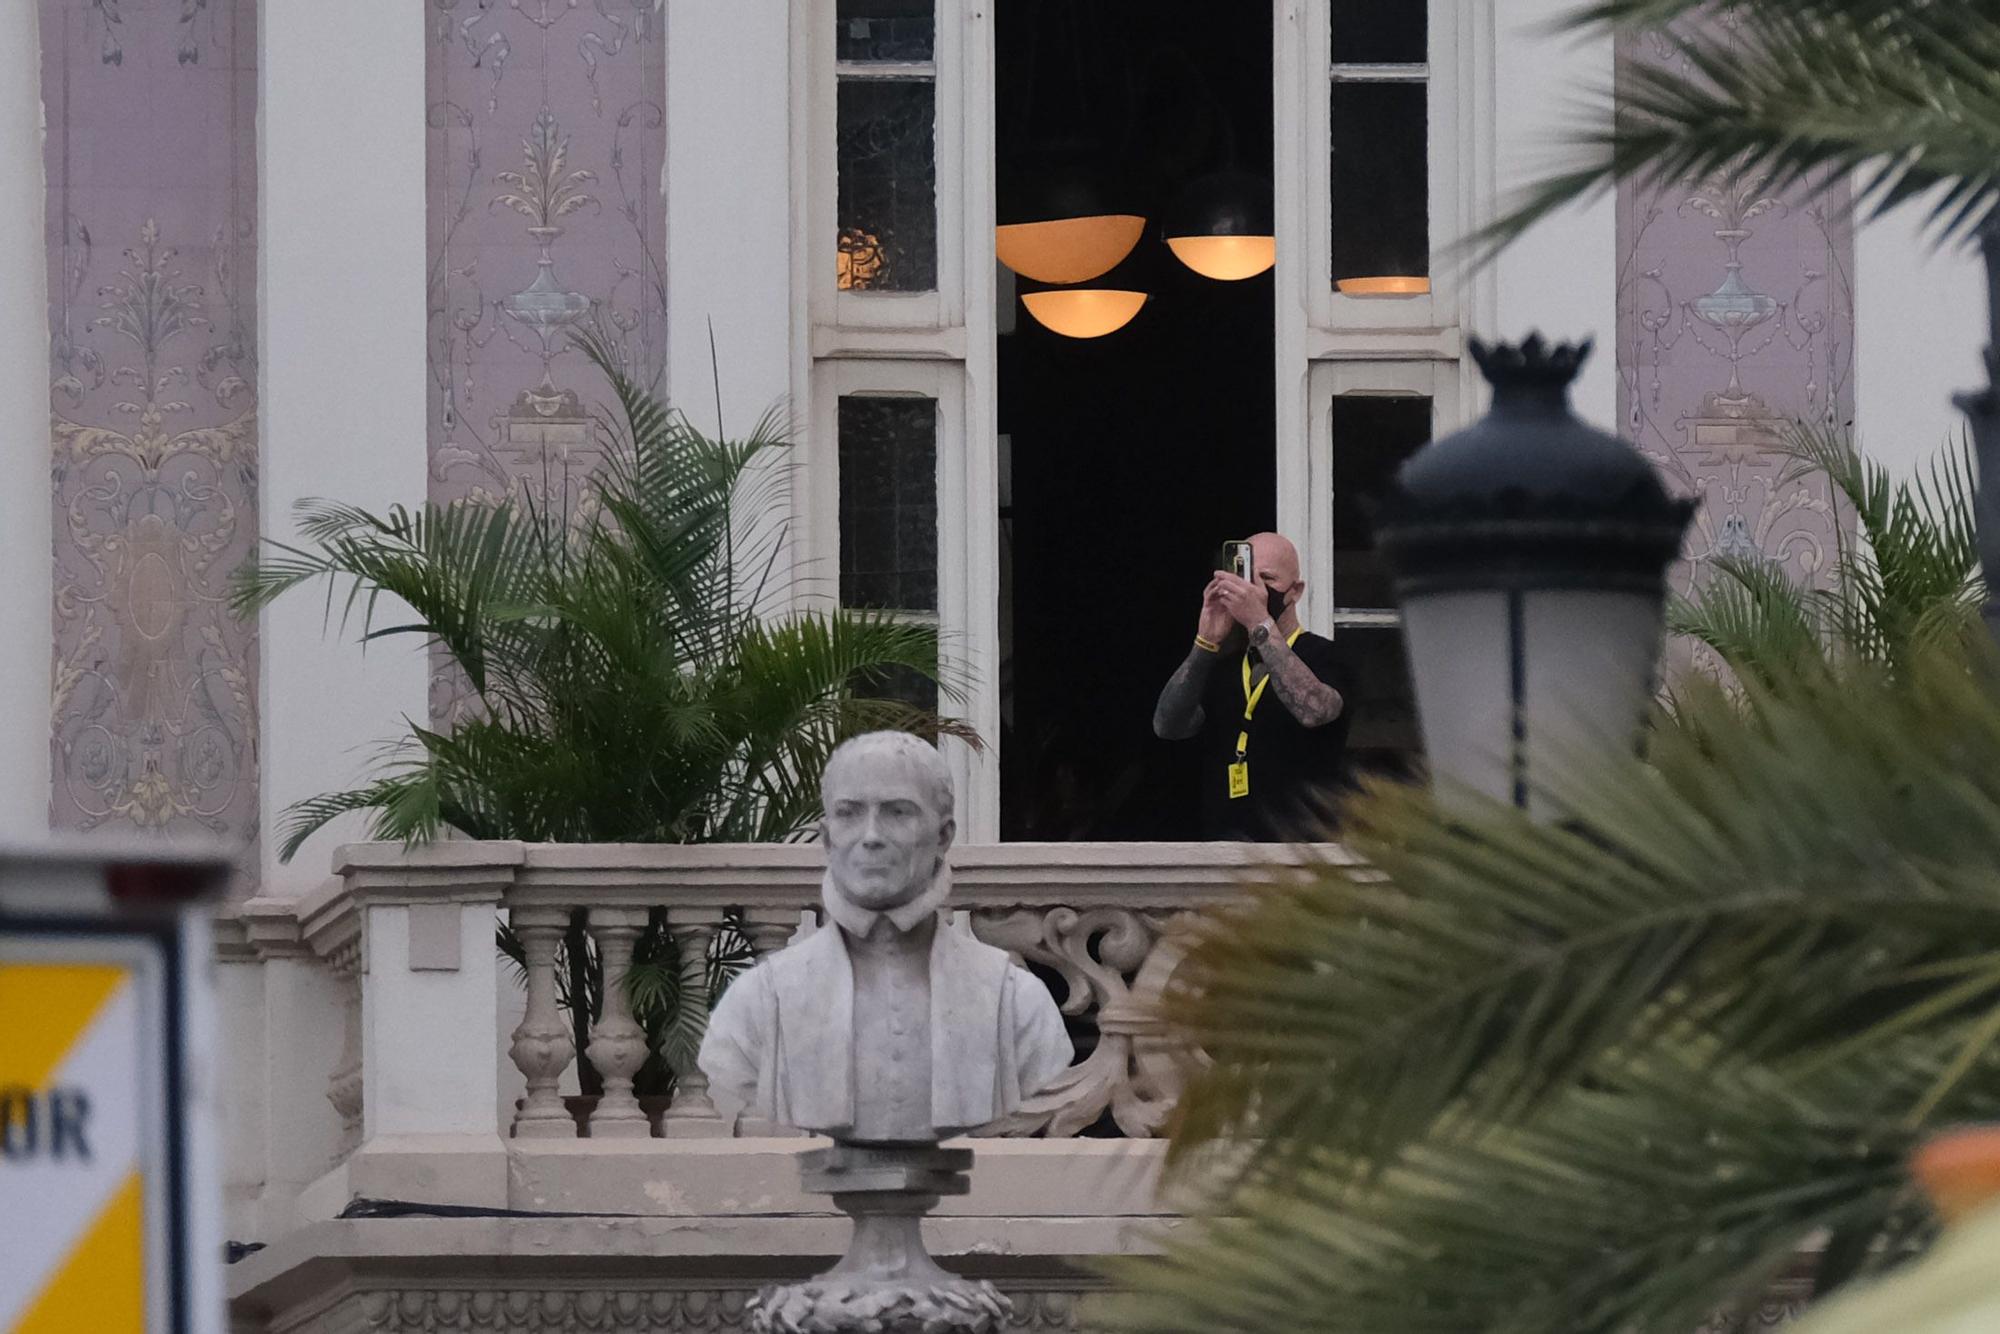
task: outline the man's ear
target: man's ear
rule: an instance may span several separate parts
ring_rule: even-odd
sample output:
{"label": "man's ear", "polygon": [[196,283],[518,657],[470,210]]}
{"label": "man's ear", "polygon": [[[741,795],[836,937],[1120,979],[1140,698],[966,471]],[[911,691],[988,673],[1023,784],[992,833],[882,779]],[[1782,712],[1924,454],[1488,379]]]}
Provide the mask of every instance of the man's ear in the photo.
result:
{"label": "man's ear", "polygon": [[954,841],[956,830],[955,816],[947,816],[940,824],[939,835],[938,856],[941,863]]}

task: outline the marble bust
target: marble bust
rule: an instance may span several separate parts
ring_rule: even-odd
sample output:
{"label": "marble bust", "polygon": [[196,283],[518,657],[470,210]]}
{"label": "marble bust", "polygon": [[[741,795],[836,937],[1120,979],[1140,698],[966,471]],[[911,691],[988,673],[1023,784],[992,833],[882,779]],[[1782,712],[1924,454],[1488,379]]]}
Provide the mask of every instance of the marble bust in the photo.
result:
{"label": "marble bust", "polygon": [[951,777],[936,749],[908,733],[878,732],[855,737],[836,748],[822,776],[822,840],[829,864],[821,888],[826,923],[815,933],[768,956],[733,982],[711,1015],[698,1060],[713,1089],[743,1104],[748,1114],[855,1145],[930,1144],[1003,1117],[1052,1082],[1070,1063],[1074,1052],[1048,988],[1010,958],[939,916],[952,889],[947,856],[956,830]]}

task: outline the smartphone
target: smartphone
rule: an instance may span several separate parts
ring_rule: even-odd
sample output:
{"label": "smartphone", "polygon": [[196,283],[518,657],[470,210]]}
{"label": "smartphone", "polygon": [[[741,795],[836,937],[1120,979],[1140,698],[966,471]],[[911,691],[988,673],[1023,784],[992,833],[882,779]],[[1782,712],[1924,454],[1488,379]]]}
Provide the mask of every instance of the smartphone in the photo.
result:
{"label": "smartphone", "polygon": [[1245,540],[1224,543],[1224,557],[1228,566],[1238,577],[1248,581],[1254,581],[1254,571],[1251,542]]}

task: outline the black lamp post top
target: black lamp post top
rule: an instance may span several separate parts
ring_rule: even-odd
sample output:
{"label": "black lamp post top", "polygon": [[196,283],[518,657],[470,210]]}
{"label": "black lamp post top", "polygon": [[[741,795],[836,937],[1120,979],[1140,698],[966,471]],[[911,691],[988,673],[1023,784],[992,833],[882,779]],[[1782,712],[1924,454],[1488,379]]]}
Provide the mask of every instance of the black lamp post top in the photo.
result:
{"label": "black lamp post top", "polygon": [[1498,395],[1516,390],[1555,390],[1565,392],[1594,347],[1594,339],[1586,338],[1574,343],[1549,344],[1537,333],[1531,333],[1521,344],[1489,343],[1473,335],[1469,340],[1470,353]]}
{"label": "black lamp post top", "polygon": [[1471,353],[1494,390],[1491,410],[1473,424],[1418,451],[1400,470],[1379,511],[1378,540],[1404,593],[1452,587],[1659,587],[1695,505],[1669,495],[1653,466],[1631,445],[1576,418],[1569,409],[1567,389],[1592,347],[1589,341],[1551,345],[1536,334],[1516,345],[1470,340]]}

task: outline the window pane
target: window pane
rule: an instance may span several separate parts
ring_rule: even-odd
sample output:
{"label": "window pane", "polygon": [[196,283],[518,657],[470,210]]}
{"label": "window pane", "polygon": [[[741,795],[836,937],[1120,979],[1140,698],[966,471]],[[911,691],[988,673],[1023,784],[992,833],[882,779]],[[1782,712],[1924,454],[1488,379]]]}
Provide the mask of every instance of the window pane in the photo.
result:
{"label": "window pane", "polygon": [[845,62],[928,62],[933,58],[935,33],[934,0],[839,0],[837,8],[836,59]]}
{"label": "window pane", "polygon": [[841,602],[848,607],[927,611],[936,609],[937,521],[936,473],[937,409],[931,398],[841,397],[838,407],[840,574]]}
{"label": "window pane", "polygon": [[1426,61],[1426,3],[1422,0],[1333,0],[1331,60],[1337,64],[1360,63],[1422,63]]}
{"label": "window pane", "polygon": [[899,665],[859,672],[850,680],[850,689],[860,698],[892,701],[934,713],[938,711],[941,703],[941,693],[936,683],[914,670]]}
{"label": "window pane", "polygon": [[926,79],[843,79],[839,81],[837,117],[839,284],[843,290],[926,291],[936,288],[937,246],[935,129],[935,85]]}
{"label": "window pane", "polygon": [[1332,88],[1331,155],[1332,262],[1334,279],[1427,276],[1430,271],[1427,124],[1427,87],[1424,83],[1335,81]]}
{"label": "window pane", "polygon": [[[1395,606],[1388,576],[1376,550],[1370,515],[1399,466],[1432,436],[1433,402],[1422,396],[1339,395],[1332,399],[1334,598],[1337,608],[1385,610]],[[1355,772],[1408,777],[1421,746],[1401,629],[1394,626],[1337,626],[1336,635],[1354,694],[1354,724],[1349,739],[1350,761]]]}
{"label": "window pane", "polygon": [[1389,609],[1395,605],[1386,571],[1376,550],[1369,507],[1380,500],[1399,465],[1431,437],[1432,399],[1416,396],[1337,395],[1332,400],[1331,441],[1333,486],[1334,601],[1337,607],[1351,609]]}

